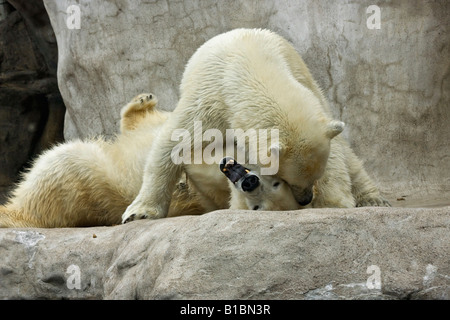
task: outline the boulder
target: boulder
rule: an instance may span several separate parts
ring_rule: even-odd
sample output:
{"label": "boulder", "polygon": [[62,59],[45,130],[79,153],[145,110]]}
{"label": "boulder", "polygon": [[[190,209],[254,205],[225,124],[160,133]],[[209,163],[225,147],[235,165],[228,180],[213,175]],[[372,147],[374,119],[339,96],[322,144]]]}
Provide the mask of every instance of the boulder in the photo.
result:
{"label": "boulder", "polygon": [[289,212],[218,211],[199,216],[187,216],[150,221],[142,220],[118,226],[70,229],[0,229],[0,299],[67,299],[316,299],[450,299],[450,207],[430,209],[418,208],[397,208],[313,209]]}

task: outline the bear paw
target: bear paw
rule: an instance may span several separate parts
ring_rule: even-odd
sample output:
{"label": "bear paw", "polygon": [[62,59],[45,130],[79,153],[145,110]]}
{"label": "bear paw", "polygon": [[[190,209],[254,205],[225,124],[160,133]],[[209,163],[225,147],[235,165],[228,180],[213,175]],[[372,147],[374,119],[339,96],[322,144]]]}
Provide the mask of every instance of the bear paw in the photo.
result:
{"label": "bear paw", "polygon": [[121,113],[121,118],[124,118],[136,112],[146,111],[147,110],[151,110],[157,105],[158,101],[157,97],[154,95],[150,93],[142,93],[144,94],[140,94],[132,99],[126,106],[122,108]]}
{"label": "bear paw", "polygon": [[165,216],[159,212],[159,210],[153,207],[149,206],[144,206],[137,204],[132,203],[126,210],[122,216],[122,224],[124,224],[132,221],[144,219],[157,219]]}
{"label": "bear paw", "polygon": [[391,205],[388,200],[387,200],[380,196],[369,196],[357,200],[356,207],[368,207],[372,206],[373,207],[391,207]]}
{"label": "bear paw", "polygon": [[137,96],[133,99],[131,104],[132,104],[135,109],[142,109],[140,110],[146,109],[150,109],[154,107],[157,103],[157,99],[155,95],[151,94],[144,93]]}

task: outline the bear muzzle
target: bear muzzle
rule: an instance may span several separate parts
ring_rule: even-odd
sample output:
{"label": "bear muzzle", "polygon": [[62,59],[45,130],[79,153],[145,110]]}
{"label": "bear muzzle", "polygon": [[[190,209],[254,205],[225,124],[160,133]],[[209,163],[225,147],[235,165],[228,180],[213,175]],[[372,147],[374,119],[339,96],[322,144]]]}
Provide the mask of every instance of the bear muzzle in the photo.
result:
{"label": "bear muzzle", "polygon": [[295,198],[299,205],[304,206],[305,206],[312,202],[313,198],[313,188],[311,187],[304,189],[300,194],[296,192],[295,191],[296,188],[291,186],[294,192]]}
{"label": "bear muzzle", "polygon": [[219,167],[221,172],[225,174],[230,181],[239,189],[245,192],[250,192],[256,189],[260,184],[259,177],[254,173],[240,164],[235,160],[231,157],[226,157],[221,160]]}

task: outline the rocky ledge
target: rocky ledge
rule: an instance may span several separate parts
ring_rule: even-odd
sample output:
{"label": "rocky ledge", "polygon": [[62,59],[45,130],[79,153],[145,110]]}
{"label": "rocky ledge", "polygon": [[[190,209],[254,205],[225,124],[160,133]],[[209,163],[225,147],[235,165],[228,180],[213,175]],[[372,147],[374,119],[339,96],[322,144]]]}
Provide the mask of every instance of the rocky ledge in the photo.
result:
{"label": "rocky ledge", "polygon": [[185,216],[154,221],[143,220],[112,227],[52,229],[0,229],[0,299],[24,298],[29,299],[225,299],[450,299],[450,207],[437,208],[386,208],[314,209],[286,212],[217,211],[200,216]]}

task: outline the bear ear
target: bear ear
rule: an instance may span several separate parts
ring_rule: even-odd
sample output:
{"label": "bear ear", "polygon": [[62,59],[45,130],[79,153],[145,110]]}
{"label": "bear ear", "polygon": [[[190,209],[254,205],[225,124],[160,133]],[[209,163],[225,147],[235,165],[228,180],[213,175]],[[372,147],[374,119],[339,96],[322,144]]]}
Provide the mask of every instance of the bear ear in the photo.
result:
{"label": "bear ear", "polygon": [[269,149],[271,155],[275,155],[279,156],[283,151],[283,145],[280,143],[275,143],[271,145]]}
{"label": "bear ear", "polygon": [[326,131],[326,136],[330,139],[332,139],[343,131],[345,125],[344,122],[336,120],[332,120],[327,124]]}

